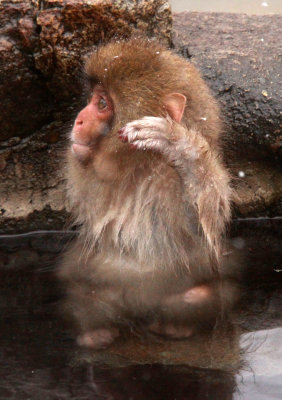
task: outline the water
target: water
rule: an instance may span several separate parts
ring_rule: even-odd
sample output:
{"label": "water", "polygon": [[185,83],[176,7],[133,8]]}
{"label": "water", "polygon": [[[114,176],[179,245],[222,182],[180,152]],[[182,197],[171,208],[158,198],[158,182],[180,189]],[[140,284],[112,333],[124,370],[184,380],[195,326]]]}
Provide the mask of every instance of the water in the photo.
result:
{"label": "water", "polygon": [[223,0],[213,0],[208,2],[205,0],[170,0],[169,2],[171,5],[173,12],[180,12],[185,10],[190,11],[217,12],[245,13],[252,15],[282,14],[282,0],[271,0],[267,1],[261,0],[233,0],[229,1]]}
{"label": "water", "polygon": [[[98,352],[98,356],[92,357],[77,348],[71,334],[58,313],[61,295],[61,290],[54,277],[59,252],[75,233],[45,232],[9,237],[0,237],[0,312],[0,360],[0,400],[52,400],[69,399],[84,400],[88,399],[127,400],[230,400],[272,400],[282,398],[282,325],[281,308],[282,304],[281,253],[281,220],[262,219],[234,222],[231,233],[234,241],[247,251],[249,263],[245,266],[244,281],[244,295],[233,321],[235,330],[227,330],[227,335],[234,336],[231,347],[220,337],[214,338],[219,350],[208,368],[199,368],[199,361],[191,359],[192,350],[189,341],[175,344],[175,353],[180,345],[187,347],[187,361],[168,364],[171,355],[167,355],[165,363],[144,364],[140,362],[122,363],[120,358],[110,357],[108,352]],[[205,342],[199,340],[201,353],[205,355]],[[135,353],[141,347],[134,347]]]}

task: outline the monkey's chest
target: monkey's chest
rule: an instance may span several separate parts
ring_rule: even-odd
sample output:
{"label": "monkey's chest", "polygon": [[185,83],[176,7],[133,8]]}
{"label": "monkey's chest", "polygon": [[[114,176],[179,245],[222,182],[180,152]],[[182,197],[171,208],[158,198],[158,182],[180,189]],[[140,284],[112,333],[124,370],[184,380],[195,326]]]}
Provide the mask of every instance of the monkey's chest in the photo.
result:
{"label": "monkey's chest", "polygon": [[94,220],[94,234],[98,241],[100,247],[106,246],[108,251],[117,250],[121,253],[125,252],[134,256],[141,260],[151,260],[159,258],[170,260],[176,258],[185,253],[187,246],[191,246],[191,231],[190,222],[185,207],[182,190],[179,180],[175,176],[167,175],[156,176],[152,175],[147,176],[141,183],[122,188],[123,187],[113,188],[110,198],[106,196],[107,200]]}

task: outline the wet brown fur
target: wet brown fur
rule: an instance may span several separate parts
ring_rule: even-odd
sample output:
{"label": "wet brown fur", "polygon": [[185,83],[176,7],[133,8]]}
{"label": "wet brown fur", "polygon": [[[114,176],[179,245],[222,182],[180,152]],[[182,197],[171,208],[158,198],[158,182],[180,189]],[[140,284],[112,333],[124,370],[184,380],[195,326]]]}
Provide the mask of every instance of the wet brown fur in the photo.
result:
{"label": "wet brown fur", "polygon": [[[92,81],[102,83],[114,100],[115,116],[110,134],[98,143],[91,160],[87,165],[83,165],[69,153],[67,163],[68,195],[72,206],[76,224],[81,225],[80,237],[64,258],[60,272],[69,289],[67,307],[75,316],[80,330],[85,332],[96,327],[118,324],[128,318],[150,318],[162,312],[162,299],[170,293],[180,292],[200,282],[205,282],[213,279],[213,269],[221,266],[221,244],[226,224],[230,216],[230,191],[228,174],[221,162],[219,140],[222,126],[217,104],[194,66],[156,43],[141,39],[137,39],[127,42],[113,42],[97,50],[89,59],[86,65],[86,72]],[[171,135],[177,136],[181,130],[198,149],[199,158],[191,163],[191,170],[181,173],[160,154],[148,151],[133,151],[117,138],[117,131],[127,123],[147,115],[168,117],[163,101],[166,95],[177,92],[186,96],[187,101],[181,125],[174,123]]]}

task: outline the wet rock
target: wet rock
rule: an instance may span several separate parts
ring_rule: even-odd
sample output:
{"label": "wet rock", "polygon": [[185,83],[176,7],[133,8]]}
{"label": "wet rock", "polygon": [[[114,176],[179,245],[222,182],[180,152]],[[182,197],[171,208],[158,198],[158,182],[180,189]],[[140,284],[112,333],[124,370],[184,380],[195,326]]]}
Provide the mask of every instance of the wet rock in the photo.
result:
{"label": "wet rock", "polygon": [[281,53],[277,39],[282,33],[282,19],[281,15],[263,16],[250,16],[242,14],[214,13],[185,12],[174,15],[174,44],[177,50],[187,57],[187,49],[189,59],[199,68],[215,94],[221,102],[227,126],[231,146],[239,146],[243,151],[246,145],[258,145],[258,151],[263,151],[263,148],[274,157],[278,149],[275,145],[281,138],[282,133],[281,86]]}
{"label": "wet rock", "polygon": [[46,87],[46,82],[42,79],[41,75],[35,68],[33,54],[40,46],[37,30],[36,18],[37,8],[33,5],[31,1],[7,0],[3,0],[0,4],[1,25],[0,32],[0,67],[1,71],[0,86],[0,100],[2,105],[0,118],[1,140],[5,140],[13,136],[27,136],[35,130],[39,128],[50,119],[52,111],[52,98]]}
{"label": "wet rock", "polygon": [[[46,135],[54,130],[53,124],[50,124],[38,132],[24,139],[18,144],[10,148],[10,153],[5,159],[5,167],[0,177],[1,204],[0,225],[0,233],[17,232],[25,230],[29,231],[47,228],[50,229],[56,229],[59,225],[61,228],[67,219],[67,214],[64,196],[64,184],[62,160],[64,152],[64,144],[62,140],[58,143],[47,143],[43,140]],[[60,123],[60,131],[65,133],[66,125]]]}
{"label": "wet rock", "polygon": [[258,216],[274,216],[281,215],[282,209],[282,205],[281,201],[282,195],[282,177],[281,168],[276,163],[272,163],[268,160],[256,160],[252,158],[247,159],[241,157],[240,152],[235,160],[235,158],[226,161],[230,168],[236,190],[236,197],[235,201],[236,209],[236,214],[239,216],[257,215]]}
{"label": "wet rock", "polygon": [[144,34],[148,36],[158,37],[170,44],[171,22],[171,15],[170,8],[167,2],[162,0],[141,2],[137,1],[127,1],[123,0],[112,2],[107,1],[91,2],[86,2],[82,0],[70,1],[61,1],[45,0],[43,9],[37,15],[37,22],[40,33],[40,50],[34,53],[35,66],[46,78],[49,89],[53,92],[57,99],[69,100],[71,96],[80,96],[80,87],[79,80],[81,76],[83,58],[101,42],[106,42],[115,37],[126,38],[138,34]]}

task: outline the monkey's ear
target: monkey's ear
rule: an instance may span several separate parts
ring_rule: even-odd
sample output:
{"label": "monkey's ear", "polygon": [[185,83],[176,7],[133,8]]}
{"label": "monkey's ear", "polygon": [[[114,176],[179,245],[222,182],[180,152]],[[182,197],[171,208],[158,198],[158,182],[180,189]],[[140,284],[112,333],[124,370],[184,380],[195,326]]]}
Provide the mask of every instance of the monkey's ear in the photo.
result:
{"label": "monkey's ear", "polygon": [[172,93],[164,97],[164,105],[168,113],[172,119],[178,123],[180,123],[182,119],[183,114],[186,103],[186,97],[183,95],[179,93]]}

